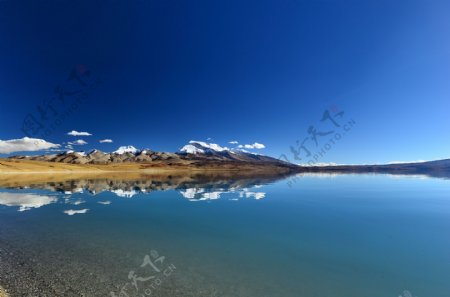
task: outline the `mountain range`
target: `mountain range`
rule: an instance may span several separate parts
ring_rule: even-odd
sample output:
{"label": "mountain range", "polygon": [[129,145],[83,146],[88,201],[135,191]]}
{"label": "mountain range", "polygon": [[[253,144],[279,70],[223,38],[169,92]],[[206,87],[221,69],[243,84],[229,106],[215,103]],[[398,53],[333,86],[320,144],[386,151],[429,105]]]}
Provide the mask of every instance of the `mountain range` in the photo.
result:
{"label": "mountain range", "polygon": [[115,151],[108,153],[96,149],[89,152],[76,152],[72,150],[57,154],[42,155],[34,156],[14,156],[8,158],[10,159],[16,159],[67,163],[74,164],[101,164],[143,162],[141,163],[158,162],[166,162],[175,163],[185,161],[199,161],[234,162],[279,164],[284,166],[292,164],[270,157],[253,153],[239,149],[231,149],[214,144],[210,144],[199,141],[190,141],[190,143],[182,147],[179,152],[174,153],[166,152],[159,152],[148,149],[139,150],[132,146],[124,146],[120,147]]}
{"label": "mountain range", "polygon": [[[176,152],[159,152],[148,149],[138,149],[132,146],[123,146],[112,152],[104,152],[95,149],[87,153],[83,152],[68,151],[56,154],[52,154],[32,156],[23,156],[19,155],[10,157],[6,159],[13,162],[24,161],[36,161],[40,164],[49,162],[56,163],[99,166],[104,170],[104,165],[117,165],[119,169],[121,164],[126,165],[134,164],[136,168],[129,170],[140,169],[198,169],[231,170],[259,170],[272,171],[280,173],[314,172],[337,173],[379,173],[402,174],[422,174],[446,177],[450,176],[450,159],[426,162],[419,162],[376,165],[343,165],[321,166],[303,166],[290,163],[271,157],[254,153],[241,149],[232,149],[215,144],[198,141],[191,141]],[[12,165],[0,162],[0,168],[5,167],[4,171],[8,171],[7,167],[12,167]],[[107,166],[110,168],[115,166]]]}

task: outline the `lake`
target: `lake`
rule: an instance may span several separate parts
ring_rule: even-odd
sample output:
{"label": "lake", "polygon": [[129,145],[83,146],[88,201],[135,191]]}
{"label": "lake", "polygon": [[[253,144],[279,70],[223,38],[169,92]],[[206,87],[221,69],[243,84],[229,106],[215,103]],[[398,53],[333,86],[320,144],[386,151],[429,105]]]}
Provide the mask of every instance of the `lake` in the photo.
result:
{"label": "lake", "polygon": [[450,180],[423,176],[305,174],[283,178],[273,177],[238,178],[226,177],[182,177],[96,178],[32,181],[20,184],[20,178],[11,178],[0,187],[0,284],[15,296],[191,296],[294,297],[304,296],[329,297],[374,296],[429,297],[450,296]]}

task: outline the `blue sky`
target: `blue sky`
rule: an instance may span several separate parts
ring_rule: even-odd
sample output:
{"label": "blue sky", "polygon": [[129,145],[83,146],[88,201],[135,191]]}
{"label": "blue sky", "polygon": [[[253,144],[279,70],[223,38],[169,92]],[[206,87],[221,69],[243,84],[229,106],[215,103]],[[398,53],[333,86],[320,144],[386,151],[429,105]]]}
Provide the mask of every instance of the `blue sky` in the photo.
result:
{"label": "blue sky", "polygon": [[[450,157],[449,120],[450,94],[450,22],[448,1],[157,1],[150,0],[68,1],[19,1],[3,0],[0,5],[0,141],[24,137],[24,120],[32,116],[43,126],[41,132],[27,134],[60,145],[79,139],[85,140],[88,145],[76,146],[77,150],[101,149],[108,152],[124,145],[175,152],[191,139],[209,141],[230,146],[229,141],[236,140],[242,144],[263,143],[266,148],[257,152],[277,157],[284,153],[292,162],[306,162],[321,150],[337,132],[345,134],[318,158],[317,162],[356,163],[378,163],[394,161],[429,160]],[[307,142],[311,157],[295,143],[313,135],[307,132],[310,126],[315,127],[317,144],[310,138]],[[54,124],[80,94],[87,96],[70,115]],[[73,130],[90,132],[93,136],[75,137],[66,134]],[[328,121],[320,122],[326,109],[340,126]],[[343,131],[343,124],[354,121],[349,131]],[[45,102],[50,103],[43,118],[38,108],[45,109]],[[55,91],[66,93],[62,102]],[[113,143],[97,143],[106,138],[112,139]],[[297,161],[290,147],[299,153]],[[51,131],[42,137],[44,130]]]}

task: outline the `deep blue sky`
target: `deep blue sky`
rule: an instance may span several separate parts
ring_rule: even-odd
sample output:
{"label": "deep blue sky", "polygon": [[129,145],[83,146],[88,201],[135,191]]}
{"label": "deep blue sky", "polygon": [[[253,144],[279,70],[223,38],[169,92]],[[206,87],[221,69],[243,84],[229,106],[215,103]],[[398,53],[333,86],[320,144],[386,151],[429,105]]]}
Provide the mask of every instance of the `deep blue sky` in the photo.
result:
{"label": "deep blue sky", "polygon": [[[202,140],[209,138],[222,145],[234,139],[244,144],[258,142],[265,144],[267,148],[257,152],[277,156],[284,153],[294,161],[289,147],[309,136],[307,129],[313,124],[319,133],[333,130],[329,122],[319,122],[325,109],[336,106],[334,110],[344,111],[342,122],[352,119],[357,123],[318,161],[344,163],[365,163],[450,158],[450,82],[450,2],[446,1],[234,1],[170,1],[166,0],[42,1],[0,0],[0,140],[24,137],[23,120],[29,114],[39,117],[38,106],[44,106],[44,101],[52,99],[57,85],[72,86],[76,81],[66,81],[75,64],[78,72],[86,74],[84,67],[90,71],[92,80],[101,79],[102,84],[88,93],[87,100],[44,139],[57,144],[78,139],[64,134],[72,130],[91,132],[94,136],[80,137],[90,144],[76,148],[86,150],[95,147],[109,152],[122,144],[159,150],[175,151],[191,139]],[[317,147],[310,143],[310,151],[320,149],[328,137],[321,136]],[[98,139],[113,138],[114,144],[99,144]],[[62,113],[66,108],[54,101],[56,112]]]}

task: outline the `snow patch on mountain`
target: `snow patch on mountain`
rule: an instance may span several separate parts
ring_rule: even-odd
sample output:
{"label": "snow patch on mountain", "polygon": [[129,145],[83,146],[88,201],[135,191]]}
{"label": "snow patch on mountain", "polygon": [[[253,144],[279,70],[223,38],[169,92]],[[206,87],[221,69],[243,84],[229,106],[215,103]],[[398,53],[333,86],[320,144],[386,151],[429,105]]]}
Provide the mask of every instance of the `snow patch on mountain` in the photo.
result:
{"label": "snow patch on mountain", "polygon": [[195,144],[195,143],[202,146],[203,147],[216,151],[220,152],[225,151],[229,151],[229,148],[225,147],[221,147],[220,145],[212,143],[208,143],[199,141],[190,141],[191,144]]}
{"label": "snow patch on mountain", "polygon": [[109,191],[115,194],[120,197],[125,198],[131,198],[136,195],[140,193],[139,192],[135,190],[126,190],[119,189],[115,190],[111,190]]}
{"label": "snow patch on mountain", "polygon": [[200,141],[196,141],[192,140],[188,144],[182,147],[180,151],[183,152],[193,154],[202,153],[215,152],[219,152],[230,151],[230,149],[226,147],[223,147],[217,144],[213,143],[208,143]]}
{"label": "snow patch on mountain", "polygon": [[65,155],[71,154],[75,154],[81,156],[86,156],[86,153],[83,151],[76,152],[73,150],[68,150],[62,153]]}
{"label": "snow patch on mountain", "polygon": [[135,154],[139,151],[133,146],[122,146],[112,153],[121,154],[123,154],[128,152],[129,153]]}
{"label": "snow patch on mountain", "polygon": [[196,147],[196,146],[189,144],[184,146],[183,146],[180,151],[183,152],[191,154],[204,153],[206,152],[202,149]]}

